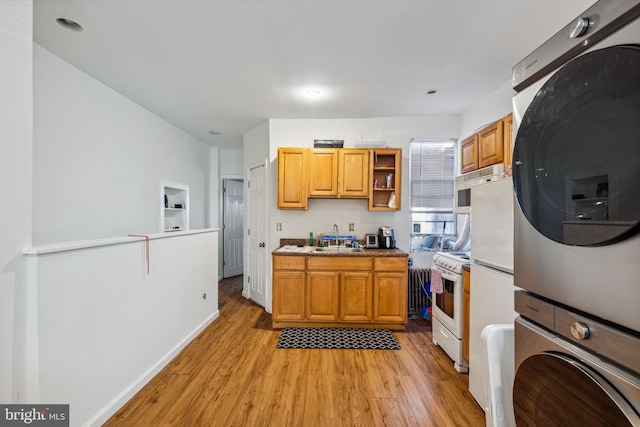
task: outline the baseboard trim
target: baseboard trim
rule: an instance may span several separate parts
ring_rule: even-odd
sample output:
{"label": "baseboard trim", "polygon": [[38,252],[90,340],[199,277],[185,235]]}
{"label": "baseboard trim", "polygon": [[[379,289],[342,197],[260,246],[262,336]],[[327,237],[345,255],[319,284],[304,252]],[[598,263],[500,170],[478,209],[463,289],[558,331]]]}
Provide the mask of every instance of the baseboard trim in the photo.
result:
{"label": "baseboard trim", "polygon": [[83,426],[99,426],[103,424],[122,407],[155,376],[181,351],[208,326],[219,317],[220,313],[217,308],[214,313],[208,317],[190,333],[177,344],[166,354],[136,380],[122,391],[111,401],[90,418]]}

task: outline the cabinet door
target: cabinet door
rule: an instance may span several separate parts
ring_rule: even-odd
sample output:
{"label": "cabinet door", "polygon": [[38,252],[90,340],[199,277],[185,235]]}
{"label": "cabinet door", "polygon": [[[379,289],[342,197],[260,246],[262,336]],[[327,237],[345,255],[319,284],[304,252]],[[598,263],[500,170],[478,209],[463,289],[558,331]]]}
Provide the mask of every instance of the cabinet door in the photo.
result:
{"label": "cabinet door", "polygon": [[308,175],[306,157],[307,159],[307,150],[300,148],[279,148],[278,153],[277,189],[278,208],[285,209],[307,209],[308,203]]}
{"label": "cabinet door", "polygon": [[463,301],[464,299],[463,308],[464,313],[463,318],[463,335],[462,339],[463,343],[463,357],[465,361],[469,362],[469,336],[470,322],[469,318],[470,312],[470,272],[464,269],[463,274],[463,286],[464,288]]}
{"label": "cabinet door", "polygon": [[330,271],[307,272],[307,320],[318,321],[338,321],[339,292],[339,273]]}
{"label": "cabinet door", "polygon": [[508,176],[511,176],[512,163],[513,145],[513,116],[514,115],[510,114],[502,119],[503,127],[504,153],[504,169],[507,173]]}
{"label": "cabinet door", "polygon": [[372,307],[373,303],[372,292],[372,273],[368,272],[342,272],[341,290],[340,321],[352,321],[363,322],[372,320]]}
{"label": "cabinet door", "polygon": [[302,271],[273,271],[273,312],[272,316],[274,321],[287,320],[305,320],[305,273]]}
{"label": "cabinet door", "polygon": [[369,167],[369,150],[361,149],[341,149],[339,152],[338,175],[338,191],[340,196],[349,197],[368,197]]}
{"label": "cabinet door", "polygon": [[503,125],[502,121],[498,121],[484,128],[478,132],[478,166],[481,168],[498,163],[502,163],[504,159],[504,152]]}
{"label": "cabinet door", "polygon": [[337,149],[314,149],[310,151],[309,160],[309,168],[310,182],[309,195],[318,197],[327,196],[337,196],[338,192],[338,153]]}
{"label": "cabinet door", "polygon": [[460,142],[461,156],[461,173],[466,173],[478,169],[478,152],[477,135],[475,134],[469,137]]}
{"label": "cabinet door", "polygon": [[407,274],[398,272],[382,272],[375,273],[374,282],[374,321],[382,321],[406,323],[407,319]]}

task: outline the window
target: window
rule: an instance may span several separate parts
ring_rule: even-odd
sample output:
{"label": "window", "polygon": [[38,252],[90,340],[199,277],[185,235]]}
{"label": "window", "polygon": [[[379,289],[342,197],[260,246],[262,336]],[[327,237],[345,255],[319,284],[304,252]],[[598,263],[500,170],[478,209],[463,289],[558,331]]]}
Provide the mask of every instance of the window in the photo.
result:
{"label": "window", "polygon": [[434,250],[439,248],[443,237],[455,236],[456,232],[454,206],[455,140],[423,140],[413,139],[410,144],[410,210],[412,218],[412,229],[410,249],[414,251],[427,250]]}

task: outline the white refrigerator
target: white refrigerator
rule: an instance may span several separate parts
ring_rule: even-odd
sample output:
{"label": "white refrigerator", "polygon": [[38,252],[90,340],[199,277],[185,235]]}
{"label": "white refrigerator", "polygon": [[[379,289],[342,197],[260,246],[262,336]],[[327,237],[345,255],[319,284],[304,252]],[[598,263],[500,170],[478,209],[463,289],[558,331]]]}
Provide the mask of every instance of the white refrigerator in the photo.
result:
{"label": "white refrigerator", "polygon": [[471,193],[471,274],[469,352],[469,389],[476,400],[486,412],[490,411],[488,368],[486,349],[481,338],[482,331],[487,326],[493,324],[513,324],[516,314],[514,306],[513,257],[513,221],[514,199],[512,177],[473,186]]}

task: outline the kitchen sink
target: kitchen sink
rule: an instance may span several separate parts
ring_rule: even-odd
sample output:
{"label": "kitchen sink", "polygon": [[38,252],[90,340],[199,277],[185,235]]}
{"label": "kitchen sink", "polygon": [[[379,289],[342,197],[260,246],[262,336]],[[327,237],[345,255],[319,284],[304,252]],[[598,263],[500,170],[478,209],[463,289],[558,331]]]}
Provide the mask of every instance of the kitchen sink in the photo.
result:
{"label": "kitchen sink", "polygon": [[331,246],[327,247],[318,247],[314,248],[314,252],[340,253],[358,252],[360,253],[364,252],[364,249],[360,248],[356,248],[340,246]]}

